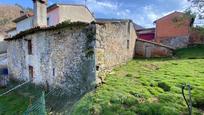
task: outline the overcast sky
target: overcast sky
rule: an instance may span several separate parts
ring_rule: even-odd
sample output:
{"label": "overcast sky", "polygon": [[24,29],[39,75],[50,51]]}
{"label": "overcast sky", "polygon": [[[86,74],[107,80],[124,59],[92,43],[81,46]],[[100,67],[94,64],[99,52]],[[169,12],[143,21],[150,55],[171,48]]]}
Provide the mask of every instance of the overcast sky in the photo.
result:
{"label": "overcast sky", "polygon": [[[86,3],[88,7],[94,14],[96,18],[126,18],[131,19],[136,23],[143,26],[147,27],[151,27],[155,25],[153,25],[153,21],[171,12],[176,11],[182,11],[188,7],[189,3],[185,0],[86,0],[87,1]],[[0,0],[1,5],[2,4],[13,4],[17,3],[25,7],[31,7],[32,9],[32,0]],[[49,5],[56,3],[64,3],[85,4],[85,0],[48,0],[49,1]]]}

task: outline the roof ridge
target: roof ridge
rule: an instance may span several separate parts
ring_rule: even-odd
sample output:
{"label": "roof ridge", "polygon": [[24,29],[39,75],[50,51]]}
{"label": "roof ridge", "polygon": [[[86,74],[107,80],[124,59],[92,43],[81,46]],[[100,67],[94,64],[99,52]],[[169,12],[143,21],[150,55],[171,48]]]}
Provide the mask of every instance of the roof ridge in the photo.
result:
{"label": "roof ridge", "polygon": [[166,15],[161,17],[154,21],[155,24],[156,22],[156,21],[160,20],[175,13],[180,13],[185,14],[182,12],[176,11],[172,11],[174,12],[171,12]]}

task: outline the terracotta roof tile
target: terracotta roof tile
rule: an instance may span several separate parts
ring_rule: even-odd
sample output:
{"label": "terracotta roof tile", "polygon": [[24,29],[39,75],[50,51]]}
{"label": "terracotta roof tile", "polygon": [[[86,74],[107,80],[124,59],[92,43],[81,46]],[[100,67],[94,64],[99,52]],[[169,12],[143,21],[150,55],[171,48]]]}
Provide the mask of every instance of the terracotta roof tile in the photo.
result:
{"label": "terracotta roof tile", "polygon": [[21,21],[29,17],[31,17],[35,15],[31,12],[27,13],[19,17],[12,21],[16,23]]}

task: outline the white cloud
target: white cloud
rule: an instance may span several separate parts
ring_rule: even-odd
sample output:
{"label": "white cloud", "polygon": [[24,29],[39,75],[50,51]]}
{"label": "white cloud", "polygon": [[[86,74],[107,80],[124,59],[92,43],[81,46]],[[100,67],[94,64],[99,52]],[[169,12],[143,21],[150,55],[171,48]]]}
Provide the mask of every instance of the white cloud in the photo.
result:
{"label": "white cloud", "polygon": [[143,13],[146,14],[146,15],[148,19],[148,20],[153,21],[159,18],[161,15],[160,13],[156,13],[158,12],[152,7],[154,6],[148,5],[146,6],[144,6],[143,9]]}
{"label": "white cloud", "polygon": [[120,6],[119,3],[115,2],[113,2],[106,0],[102,1],[92,0],[87,0],[87,5],[90,9],[96,13],[100,13],[107,14],[113,13],[113,12],[118,10],[119,6]]}
{"label": "white cloud", "polygon": [[[101,18],[101,17],[102,16],[106,16],[103,18],[120,18],[125,19],[123,18],[130,19],[141,25],[146,27],[150,27],[154,26],[153,23],[153,21],[157,20],[159,18],[172,12],[176,10],[179,11],[185,11],[183,10],[190,6],[190,3],[186,0],[172,0],[169,5],[174,5],[178,7],[178,8],[171,11],[172,10],[165,10],[165,8],[156,6],[155,5],[154,3],[150,4],[147,4],[142,7],[138,10],[139,9],[133,9],[133,5],[132,7],[127,7],[127,4],[123,3],[125,2],[120,2],[120,4],[118,0],[87,0],[87,3],[86,3],[90,10],[95,14],[98,15],[95,17],[97,18]],[[162,0],[157,0],[165,4],[168,1]],[[84,4],[84,0],[76,0],[74,1],[79,1]],[[97,17],[97,16],[100,16],[100,17]],[[130,5],[129,3],[128,5]]]}
{"label": "white cloud", "polygon": [[188,0],[180,0],[180,2],[179,2],[181,7],[180,11],[184,11],[185,9],[189,8],[191,4],[190,3]]}

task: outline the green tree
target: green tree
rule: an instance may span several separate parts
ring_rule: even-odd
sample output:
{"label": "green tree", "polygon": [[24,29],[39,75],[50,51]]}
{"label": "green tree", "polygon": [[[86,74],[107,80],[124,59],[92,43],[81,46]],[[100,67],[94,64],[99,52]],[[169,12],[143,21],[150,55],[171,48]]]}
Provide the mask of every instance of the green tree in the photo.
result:
{"label": "green tree", "polygon": [[204,19],[204,0],[189,0],[187,1],[191,2],[191,6],[190,9],[197,14],[197,17],[198,15],[200,19]]}

